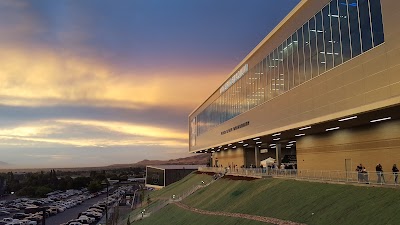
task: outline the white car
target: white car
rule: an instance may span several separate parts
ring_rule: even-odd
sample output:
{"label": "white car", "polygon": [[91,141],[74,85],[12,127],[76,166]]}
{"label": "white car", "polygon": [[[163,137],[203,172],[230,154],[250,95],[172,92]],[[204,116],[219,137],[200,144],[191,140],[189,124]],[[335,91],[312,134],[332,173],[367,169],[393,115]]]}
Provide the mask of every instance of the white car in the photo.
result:
{"label": "white car", "polygon": [[22,222],[21,224],[18,220],[18,222],[12,222],[5,224],[8,225],[22,225]]}
{"label": "white car", "polygon": [[95,222],[95,219],[92,217],[90,217],[84,215],[80,216],[77,220],[78,220],[83,223],[91,224],[91,223]]}
{"label": "white car", "polygon": [[36,221],[26,220],[21,220],[20,219],[21,225],[37,225],[37,222]]}
{"label": "white car", "polygon": [[12,222],[15,220],[12,218],[3,218],[3,220],[1,221],[8,222]]}
{"label": "white car", "polygon": [[[17,219],[13,219],[10,221],[4,221],[9,223],[5,224],[7,225],[24,225]],[[11,218],[4,218],[8,220]]]}
{"label": "white car", "polygon": [[69,223],[67,224],[69,225],[84,225],[80,222],[71,222]]}
{"label": "white car", "polygon": [[103,212],[89,209],[90,210],[85,211],[85,213],[90,213],[97,216],[101,216],[99,217],[103,216]]}
{"label": "white car", "polygon": [[102,217],[102,213],[100,213],[92,211],[84,211],[86,212],[82,212],[81,215],[84,215],[90,217],[94,217],[96,219],[100,219]]}

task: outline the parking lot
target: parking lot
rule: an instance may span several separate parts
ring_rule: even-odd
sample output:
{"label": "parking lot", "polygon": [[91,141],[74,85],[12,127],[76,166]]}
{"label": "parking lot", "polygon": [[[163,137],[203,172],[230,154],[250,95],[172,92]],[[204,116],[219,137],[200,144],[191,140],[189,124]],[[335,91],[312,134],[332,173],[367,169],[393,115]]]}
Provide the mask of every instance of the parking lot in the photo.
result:
{"label": "parking lot", "polygon": [[103,194],[96,197],[87,200],[80,205],[77,206],[69,209],[67,209],[62,213],[60,213],[54,216],[50,217],[46,219],[46,225],[56,225],[60,224],[65,223],[70,220],[77,218],[79,213],[84,211],[97,202],[103,200],[106,196],[106,194]]}
{"label": "parking lot", "polygon": [[110,185],[108,199],[107,196],[106,190],[91,194],[86,190],[68,190],[64,192],[58,191],[49,194],[47,198],[42,198],[38,199],[32,198],[16,198],[12,200],[2,200],[0,203],[0,225],[37,225],[42,223],[43,215],[42,211],[46,211],[46,224],[55,225],[63,224],[76,225],[89,224],[93,225],[105,215],[107,203],[109,207],[114,205],[125,204],[125,193],[131,193],[138,187],[135,185],[127,185],[129,186],[114,187]]}

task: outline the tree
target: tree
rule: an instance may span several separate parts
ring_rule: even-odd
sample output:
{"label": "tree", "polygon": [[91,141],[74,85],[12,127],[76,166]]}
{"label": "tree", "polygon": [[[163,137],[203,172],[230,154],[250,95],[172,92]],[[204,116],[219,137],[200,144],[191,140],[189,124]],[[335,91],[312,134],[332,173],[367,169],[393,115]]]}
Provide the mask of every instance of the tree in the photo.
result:
{"label": "tree", "polygon": [[50,193],[52,190],[51,188],[43,186],[40,186],[36,188],[35,192],[35,196],[40,197],[46,197],[46,194]]}
{"label": "tree", "polygon": [[100,191],[102,188],[102,187],[101,183],[100,183],[96,181],[91,181],[88,187],[89,192],[93,193],[96,192]]}
{"label": "tree", "polygon": [[31,186],[27,186],[23,188],[16,192],[17,195],[20,196],[35,196],[36,190],[37,189]]}

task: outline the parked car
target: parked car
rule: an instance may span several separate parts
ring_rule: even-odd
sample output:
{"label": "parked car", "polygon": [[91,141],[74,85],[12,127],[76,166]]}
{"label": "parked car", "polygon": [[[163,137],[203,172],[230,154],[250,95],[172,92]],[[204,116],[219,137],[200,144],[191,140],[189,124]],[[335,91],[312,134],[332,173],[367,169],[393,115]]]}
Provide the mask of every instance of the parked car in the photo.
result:
{"label": "parked car", "polygon": [[14,222],[7,223],[6,225],[24,225],[22,223],[18,221],[14,221]]}
{"label": "parked car", "polygon": [[85,215],[89,217],[94,217],[96,220],[101,218],[102,216],[102,214],[97,212],[91,211],[84,211],[86,212],[82,212],[81,215]]}
{"label": "parked car", "polygon": [[1,221],[8,222],[13,222],[14,219],[12,218],[3,218],[3,220]]}
{"label": "parked car", "polygon": [[9,216],[10,214],[10,212],[6,211],[0,211],[0,216]]}
{"label": "parked car", "polygon": [[24,218],[29,216],[29,214],[21,213],[15,213],[12,218],[15,219],[24,219]]}
{"label": "parked car", "polygon": [[80,217],[76,219],[76,221],[81,222],[83,224],[90,224],[94,222],[94,220],[88,217]]}
{"label": "parked car", "polygon": [[21,224],[24,225],[36,225],[39,223],[37,221],[25,220],[20,220]]}
{"label": "parked car", "polygon": [[50,214],[51,215],[56,215],[58,213],[58,209],[56,208],[52,208],[54,207],[47,209],[47,210]]}

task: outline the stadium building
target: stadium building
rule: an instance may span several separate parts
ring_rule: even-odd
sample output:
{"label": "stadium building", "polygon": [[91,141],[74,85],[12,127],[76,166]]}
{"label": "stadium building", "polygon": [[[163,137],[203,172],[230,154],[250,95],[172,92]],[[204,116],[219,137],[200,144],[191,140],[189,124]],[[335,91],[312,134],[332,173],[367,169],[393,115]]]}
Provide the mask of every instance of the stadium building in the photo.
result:
{"label": "stadium building", "polygon": [[277,159],[278,163],[285,162],[295,163],[298,169],[354,171],[357,165],[361,163],[370,171],[374,170],[377,163],[382,164],[384,171],[390,171],[394,163],[400,164],[400,61],[400,1],[388,0],[303,0],[244,58],[215,92],[189,115],[189,151],[193,153],[212,152],[212,166],[249,167],[253,165],[258,167],[261,161],[269,157]]}

